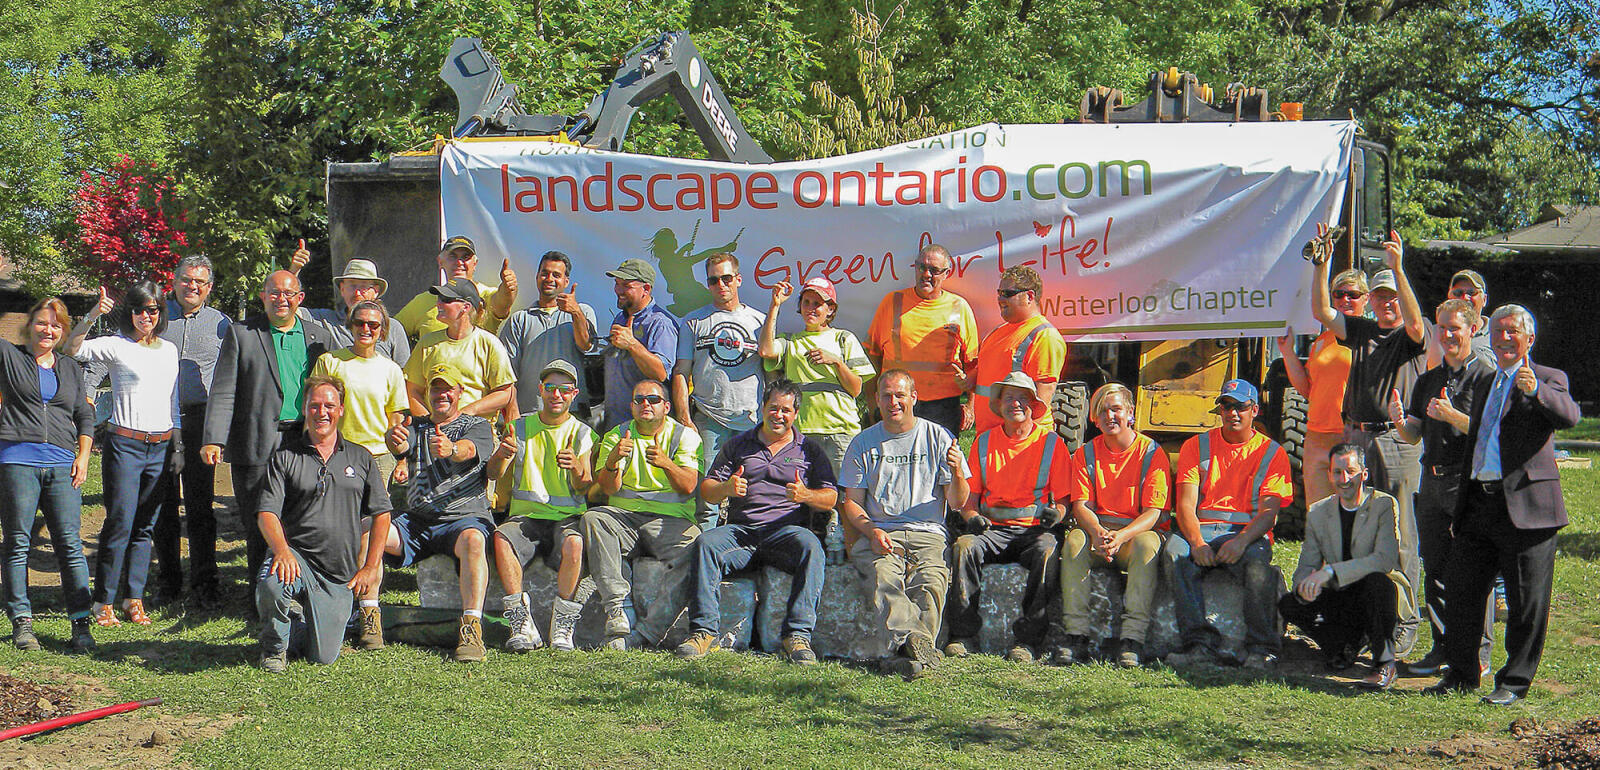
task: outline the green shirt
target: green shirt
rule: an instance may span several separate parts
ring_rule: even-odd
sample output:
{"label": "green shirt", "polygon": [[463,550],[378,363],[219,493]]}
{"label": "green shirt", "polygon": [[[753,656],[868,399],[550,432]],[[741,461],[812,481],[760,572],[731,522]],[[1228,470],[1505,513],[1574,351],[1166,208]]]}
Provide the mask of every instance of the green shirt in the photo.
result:
{"label": "green shirt", "polygon": [[766,361],[766,369],[782,372],[783,376],[800,386],[802,393],[795,427],[805,434],[854,434],[861,430],[860,418],[856,400],[843,386],[836,368],[832,365],[814,365],[805,357],[810,350],[816,349],[838,356],[850,371],[864,380],[874,375],[875,371],[866,353],[855,336],[847,330],[830,328],[815,332],[800,331],[776,336],[779,357]]}
{"label": "green shirt", "polygon": [[647,450],[659,440],[661,448],[668,453],[677,466],[698,469],[700,465],[701,444],[698,433],[667,417],[656,436],[641,436],[637,420],[631,420],[612,429],[603,438],[597,456],[597,468],[604,468],[621,439],[622,431],[628,430],[633,441],[633,451],[627,458],[620,460],[621,488],[609,497],[608,504],[629,511],[682,517],[693,520],[695,516],[693,495],[679,492],[672,487],[666,471],[646,461]]}
{"label": "green shirt", "polygon": [[586,424],[572,416],[558,426],[547,425],[539,414],[524,415],[513,423],[519,446],[513,462],[513,487],[509,509],[510,515],[560,520],[583,514],[587,508],[585,496],[572,488],[570,473],[557,465],[556,456],[563,448],[570,448],[576,455],[587,455],[594,449],[595,433]]}
{"label": "green shirt", "polygon": [[292,328],[285,330],[272,326],[271,333],[277,360],[280,386],[284,399],[278,415],[278,420],[294,420],[302,418],[302,400],[305,380],[309,373],[310,364],[304,330],[298,318]]}

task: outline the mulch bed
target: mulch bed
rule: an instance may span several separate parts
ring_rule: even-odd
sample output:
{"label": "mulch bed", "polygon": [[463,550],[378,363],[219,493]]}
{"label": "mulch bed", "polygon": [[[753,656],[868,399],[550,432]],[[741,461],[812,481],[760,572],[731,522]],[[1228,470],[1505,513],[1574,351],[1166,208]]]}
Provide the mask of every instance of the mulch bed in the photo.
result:
{"label": "mulch bed", "polygon": [[1534,756],[1540,767],[1568,770],[1600,770],[1600,718],[1590,717],[1571,724],[1561,731],[1540,736],[1542,743],[1535,751]]}
{"label": "mulch bed", "polygon": [[6,729],[72,713],[74,709],[69,695],[61,689],[43,686],[8,675],[0,674],[0,729]]}

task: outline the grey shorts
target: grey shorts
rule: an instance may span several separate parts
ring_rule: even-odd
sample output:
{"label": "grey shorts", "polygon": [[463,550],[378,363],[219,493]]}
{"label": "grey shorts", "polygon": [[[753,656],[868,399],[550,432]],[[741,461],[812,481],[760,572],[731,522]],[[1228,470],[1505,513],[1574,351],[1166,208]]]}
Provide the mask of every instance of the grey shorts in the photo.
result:
{"label": "grey shorts", "polygon": [[496,532],[510,544],[523,566],[531,563],[534,559],[542,557],[546,566],[553,571],[559,569],[561,558],[561,549],[559,545],[568,535],[581,537],[578,527],[581,517],[575,516],[562,520],[546,519],[516,516],[497,526]]}

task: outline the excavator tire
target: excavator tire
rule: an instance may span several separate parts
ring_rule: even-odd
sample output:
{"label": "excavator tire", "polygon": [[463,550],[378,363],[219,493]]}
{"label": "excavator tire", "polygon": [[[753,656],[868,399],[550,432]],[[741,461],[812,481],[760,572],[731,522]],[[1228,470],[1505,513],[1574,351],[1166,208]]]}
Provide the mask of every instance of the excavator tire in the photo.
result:
{"label": "excavator tire", "polygon": [[1064,441],[1069,451],[1076,451],[1083,443],[1089,421],[1088,406],[1089,391],[1086,383],[1079,381],[1063,381],[1058,384],[1053,397],[1051,406],[1055,430]]}

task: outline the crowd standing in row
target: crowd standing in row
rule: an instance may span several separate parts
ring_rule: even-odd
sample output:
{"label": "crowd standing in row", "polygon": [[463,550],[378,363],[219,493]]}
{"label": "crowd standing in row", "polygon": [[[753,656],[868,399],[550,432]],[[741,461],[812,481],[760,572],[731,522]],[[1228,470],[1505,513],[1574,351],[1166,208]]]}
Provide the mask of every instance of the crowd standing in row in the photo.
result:
{"label": "crowd standing in row", "polygon": [[[264,669],[283,670],[294,624],[308,626],[300,653],[319,663],[335,659],[354,613],[357,648],[382,647],[382,572],[442,553],[458,561],[462,611],[455,658],[484,658],[481,612],[492,576],[500,585],[511,651],[543,646],[522,572],[536,558],[557,571],[549,644],[571,650],[580,607],[598,591],[609,647],[659,647],[684,609],[689,633],[675,651],[692,659],[718,647],[722,579],[749,566],[769,565],[794,576],[780,643],[787,660],[808,664],[827,563],[851,562],[874,609],[887,667],[913,679],[946,656],[976,652],[983,565],[1020,563],[1027,577],[1008,659],[1083,663],[1099,652],[1124,667],[1143,665],[1154,594],[1164,578],[1173,593],[1181,641],[1167,662],[1276,665],[1279,613],[1314,639],[1336,669],[1371,650],[1370,689],[1390,687],[1426,609],[1436,646],[1410,669],[1442,676],[1434,691],[1475,690],[1487,669],[1496,575],[1507,583],[1509,659],[1487,701],[1510,704],[1524,695],[1542,648],[1557,530],[1565,521],[1550,435],[1579,419],[1562,372],[1530,363],[1534,319],[1514,304],[1483,318],[1487,287],[1475,272],[1458,272],[1430,327],[1405,274],[1398,237],[1386,244],[1386,271],[1328,276],[1331,243],[1315,241],[1312,312],[1325,328],[1302,363],[1291,333],[1278,341],[1291,382],[1311,403],[1303,481],[1310,504],[1301,556],[1288,593],[1271,561],[1270,531],[1295,494],[1287,453],[1255,426],[1261,398],[1252,382],[1229,380],[1216,401],[1221,425],[1184,441],[1176,461],[1134,426],[1134,392],[1109,382],[1089,400],[1098,435],[1072,453],[1053,428],[1050,406],[1067,345],[1040,311],[1041,277],[1026,266],[1004,270],[996,290],[1003,323],[980,341],[970,305],[943,287],[953,260],[936,244],[918,252],[914,285],[884,297],[863,342],[833,324],[839,297],[826,278],[774,286],[766,313],[741,303],[738,257],[717,253],[704,262],[712,303],[678,320],[653,300],[655,268],[632,258],[610,271],[618,310],[603,335],[594,308],[577,300],[570,257],[549,251],[538,262],[536,302],[515,312],[518,278],[506,261],[497,286],[478,284],[475,245],[457,235],[439,253],[441,282],[389,317],[374,263],[352,259],[334,279],[342,309],[307,310],[298,275],[311,256],[302,248],[261,287],[262,314],[234,324],[208,305],[213,270],[203,256],[180,262],[169,299],[147,284],[107,297],[74,330],[60,300],[41,301],[30,313],[25,345],[0,345],[0,472],[16,492],[4,501],[6,601],[18,647],[35,648],[25,569],[35,512],[42,512],[58,552],[75,649],[93,647],[91,624],[150,623],[144,604],[152,552],[159,566],[153,599],[219,606],[213,468],[227,460],[244,526]],[[103,464],[107,511],[91,587],[77,529],[94,419],[81,361],[108,367],[112,393]],[[1244,589],[1245,648],[1231,649],[1208,620],[1203,575],[1214,569],[1236,574]],[[1116,637],[1088,619],[1089,573],[1100,564],[1129,575]],[[667,564],[654,600],[635,611],[625,561],[645,553]],[[782,307],[796,295],[803,331],[777,333]],[[180,500],[191,553],[186,587],[179,552]],[[118,333],[85,341],[89,327],[110,313]],[[585,359],[598,356],[604,377],[594,400]],[[1052,651],[1051,607],[1059,600],[1063,628]],[[970,427],[975,441],[964,453],[955,437]]]}

